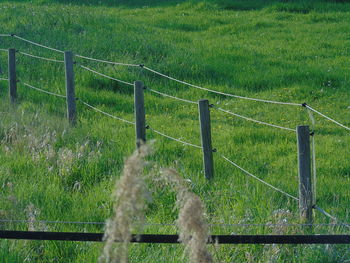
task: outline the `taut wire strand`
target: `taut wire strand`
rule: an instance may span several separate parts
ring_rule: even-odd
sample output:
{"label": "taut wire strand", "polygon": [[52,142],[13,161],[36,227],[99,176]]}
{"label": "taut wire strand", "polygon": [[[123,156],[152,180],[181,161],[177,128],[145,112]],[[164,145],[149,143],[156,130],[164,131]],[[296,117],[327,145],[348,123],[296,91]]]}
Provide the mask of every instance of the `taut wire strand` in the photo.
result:
{"label": "taut wire strand", "polygon": [[305,105],[305,107],[321,116],[338,125],[350,131],[350,128],[333,119],[329,117],[314,109],[308,105]]}
{"label": "taut wire strand", "polygon": [[312,192],[313,196],[313,204],[316,204],[317,202],[316,197],[317,199],[317,177],[316,158],[315,137],[315,119],[313,115],[312,111],[307,108],[306,107],[312,126],[311,140],[312,148],[312,160],[313,178],[312,186],[313,190]]}
{"label": "taut wire strand", "polygon": [[231,164],[245,173],[255,179],[262,183],[279,192],[297,201],[299,201],[299,199],[298,198],[293,196],[282,190],[268,183],[254,175],[247,171],[243,168],[238,165],[223,155],[221,155],[222,158]]}
{"label": "taut wire strand", "polygon": [[118,120],[132,125],[135,125],[135,123],[124,119],[110,114],[99,109],[81,100],[78,100],[86,106],[98,112],[107,116]]}
{"label": "taut wire strand", "polygon": [[185,145],[190,146],[201,149],[203,148],[201,146],[186,142],[179,139],[177,139],[175,138],[158,131],[154,129],[149,126],[147,126],[147,128],[154,132],[155,132],[155,133],[172,140],[176,141]]}
{"label": "taut wire strand", "polygon": [[317,210],[326,216],[337,222],[338,222],[339,225],[345,226],[349,228],[350,228],[350,224],[349,223],[345,223],[341,222],[335,217],[330,214],[321,208],[316,205],[314,205],[313,208]]}
{"label": "taut wire strand", "polygon": [[254,101],[261,102],[276,104],[285,105],[297,106],[301,106],[303,105],[299,103],[283,102],[268,100],[253,98],[236,95],[213,90],[199,86],[191,84],[187,82],[179,80],[159,72],[145,66],[142,66],[142,68],[146,70],[161,76],[177,82],[185,85],[190,86],[194,88],[204,90],[209,92],[218,94],[231,97],[248,100]]}
{"label": "taut wire strand", "polygon": [[23,85],[29,88],[36,90],[40,92],[45,93],[49,95],[52,95],[57,97],[66,98],[66,96],[64,95],[59,94],[47,91],[33,86],[26,83],[22,82]]}
{"label": "taut wire strand", "polygon": [[[316,226],[320,227],[325,226],[332,226],[330,227],[349,225],[348,223],[321,223],[311,224],[304,223],[306,224],[298,223],[250,223],[252,224],[246,223],[213,223],[208,225],[212,227],[245,227],[243,228],[250,227],[273,227],[277,226],[298,227],[303,227]],[[31,220],[1,219],[0,223],[35,223],[58,224],[70,224],[93,225],[105,225],[105,222],[97,222],[75,221],[63,221],[41,220],[34,220],[36,221]],[[152,223],[148,222],[143,224],[145,226],[178,226],[174,223]]]}
{"label": "taut wire strand", "polygon": [[154,90],[148,87],[145,89],[148,90],[154,93],[158,94],[162,96],[171,98],[177,100],[188,103],[193,104],[199,105],[198,104],[198,103],[194,101],[189,100],[180,98],[164,93]]}
{"label": "taut wire strand", "polygon": [[37,43],[26,39],[18,36],[14,34],[10,35],[12,36],[23,41],[31,44],[34,45],[50,50],[61,53],[63,53],[65,52],[54,48],[53,48]]}
{"label": "taut wire strand", "polygon": [[113,77],[111,77],[102,73],[96,71],[84,66],[80,65],[80,67],[86,70],[96,74],[102,76],[111,80],[112,80],[128,85],[133,86],[133,84],[122,80],[117,79]]}
{"label": "taut wire strand", "polygon": [[29,57],[36,58],[41,60],[50,61],[48,62],[64,63],[64,61],[63,60],[59,60],[48,58],[43,57],[34,55],[20,51],[18,51],[18,53]]}
{"label": "taut wire strand", "polygon": [[227,110],[221,108],[219,107],[215,107],[215,106],[213,107],[220,111],[233,115],[237,117],[242,118],[246,120],[254,122],[262,125],[266,125],[272,127],[286,130],[294,132],[297,130],[289,128],[273,124],[272,124],[265,122],[253,119],[252,118],[237,114]]}
{"label": "taut wire strand", "polygon": [[75,55],[76,57],[84,59],[93,61],[98,62],[110,64],[118,66],[122,66],[135,67],[140,67],[140,65],[136,64],[132,64],[117,62],[110,61],[98,59],[93,58],[85,56],[79,55]]}

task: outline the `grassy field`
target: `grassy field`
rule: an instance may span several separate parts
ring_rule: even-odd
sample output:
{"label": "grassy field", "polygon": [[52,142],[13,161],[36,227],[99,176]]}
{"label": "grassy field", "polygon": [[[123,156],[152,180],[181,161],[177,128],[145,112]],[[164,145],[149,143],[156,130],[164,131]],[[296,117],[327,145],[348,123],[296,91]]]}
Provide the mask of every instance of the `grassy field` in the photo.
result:
{"label": "grassy field", "polygon": [[[14,33],[31,40],[62,50],[71,50],[77,54],[114,61],[141,64],[183,80],[215,90],[251,97],[290,102],[307,103],[322,112],[349,126],[350,122],[349,70],[350,66],[350,4],[345,2],[299,1],[163,1],[90,1],[38,0],[34,1],[0,1],[0,34]],[[120,176],[124,158],[132,153],[135,146],[134,127],[94,112],[77,102],[79,124],[73,128],[67,124],[64,100],[33,91],[18,83],[19,100],[15,108],[9,105],[7,83],[0,80],[0,199],[0,219],[7,220],[23,219],[103,222],[112,214],[111,194],[115,180]],[[190,179],[190,186],[203,200],[207,208],[206,218],[209,224],[268,223],[299,223],[298,203],[258,183],[219,157],[223,154],[252,173],[293,195],[298,196],[296,133],[255,124],[211,109],[213,145],[219,152],[214,154],[215,178],[210,183],[204,179],[201,151],[158,136],[148,130],[147,139],[155,139],[155,152],[151,159],[160,167],[175,167],[184,178]],[[83,65],[129,82],[140,80],[153,89],[191,100],[208,99],[211,103],[239,114],[291,128],[311,123],[305,108],[261,103],[231,98],[202,91],[173,82],[141,69],[106,65],[77,58],[75,74],[77,97],[114,115],[133,121],[133,89],[83,70],[78,66]],[[350,188],[349,132],[314,114],[317,161],[317,204],[346,223],[350,220]],[[218,262],[350,262],[349,246],[341,245],[224,245],[209,248]],[[1,240],[0,245],[0,262],[96,262],[103,244],[89,243],[9,241]],[[196,144],[201,144],[197,107],[145,92],[147,123],[152,127],[171,136]],[[40,61],[17,54],[18,80],[49,91],[65,94],[64,65]],[[174,194],[152,182],[150,188],[153,200],[146,215],[148,223],[173,223],[177,216]],[[131,245],[130,262],[187,262],[182,257],[183,249],[180,245]],[[274,233],[297,234],[306,231],[301,227],[273,227],[211,226],[211,234],[270,234]],[[2,223],[0,229],[102,232],[102,225],[40,224]],[[20,51],[63,60],[61,54],[39,48],[10,37],[0,37],[0,49],[14,47]],[[172,234],[178,232],[174,226],[146,225],[145,233]],[[346,233],[348,228],[319,226],[313,231],[318,234]],[[0,51],[0,77],[7,77],[6,53]],[[315,223],[333,222],[319,213],[315,213]]]}

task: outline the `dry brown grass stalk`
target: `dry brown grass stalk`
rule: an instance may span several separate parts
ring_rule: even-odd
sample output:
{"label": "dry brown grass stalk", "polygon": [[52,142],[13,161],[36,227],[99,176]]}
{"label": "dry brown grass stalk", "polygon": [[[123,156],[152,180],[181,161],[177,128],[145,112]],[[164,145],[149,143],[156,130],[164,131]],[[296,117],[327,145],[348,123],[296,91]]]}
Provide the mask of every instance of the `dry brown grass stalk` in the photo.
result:
{"label": "dry brown grass stalk", "polygon": [[179,209],[179,214],[177,222],[179,229],[179,239],[185,246],[185,251],[189,256],[191,263],[208,263],[213,262],[213,258],[208,251],[207,247],[207,243],[209,236],[208,228],[203,216],[204,214],[204,206],[200,198],[189,190],[187,186],[187,182],[182,178],[178,174],[174,169],[166,169],[161,172],[164,179],[171,184],[172,188],[176,191],[177,199],[177,205]]}
{"label": "dry brown grass stalk", "polygon": [[[119,262],[124,263],[128,262],[128,249],[131,238],[132,231],[136,229],[140,230],[144,222],[144,213],[147,207],[147,200],[149,199],[149,195],[143,176],[143,170],[146,164],[145,158],[150,152],[150,146],[144,145],[140,147],[140,149],[135,151],[132,156],[127,159],[124,166],[123,174],[117,182],[113,195],[114,205],[114,214],[112,218],[107,221],[104,238],[105,242],[103,253],[99,259],[99,262]],[[137,222],[137,225],[136,225],[132,222]]]}

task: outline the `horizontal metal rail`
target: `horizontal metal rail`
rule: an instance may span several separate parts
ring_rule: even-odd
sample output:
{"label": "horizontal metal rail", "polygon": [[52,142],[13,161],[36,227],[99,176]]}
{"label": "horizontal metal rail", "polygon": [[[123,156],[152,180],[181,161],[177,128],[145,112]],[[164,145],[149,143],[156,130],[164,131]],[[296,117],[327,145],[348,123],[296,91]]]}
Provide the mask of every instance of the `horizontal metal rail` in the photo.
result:
{"label": "horizontal metal rail", "polygon": [[[223,244],[350,244],[350,235],[213,235],[208,239],[208,243]],[[40,240],[63,241],[103,242],[103,233],[88,233],[66,232],[46,232],[24,231],[8,231],[0,231],[0,239]],[[146,234],[137,235],[133,234],[131,241],[133,243],[163,243],[176,244],[180,243],[178,235]]]}

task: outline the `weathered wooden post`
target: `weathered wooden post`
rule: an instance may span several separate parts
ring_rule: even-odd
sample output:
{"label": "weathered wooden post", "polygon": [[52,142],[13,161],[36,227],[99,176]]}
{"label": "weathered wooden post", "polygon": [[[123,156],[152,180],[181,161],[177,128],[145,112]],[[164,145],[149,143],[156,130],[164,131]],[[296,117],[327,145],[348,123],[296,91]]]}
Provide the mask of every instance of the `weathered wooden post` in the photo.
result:
{"label": "weathered wooden post", "polygon": [[12,104],[15,103],[15,102],[17,98],[17,88],[16,69],[16,50],[12,48],[8,50],[8,68],[9,90],[10,100]]}
{"label": "weathered wooden post", "polygon": [[310,150],[310,135],[309,126],[298,126],[297,129],[298,156],[298,162],[299,184],[299,204],[300,216],[303,222],[308,224],[312,224],[313,220],[312,219],[312,208],[313,204],[312,195],[311,169]]}
{"label": "weathered wooden post", "polygon": [[199,118],[200,122],[201,138],[202,143],[203,155],[204,170],[206,179],[212,179],[214,175],[213,154],[211,138],[211,127],[210,118],[209,101],[207,100],[201,100],[198,102],[199,108]]}
{"label": "weathered wooden post", "polygon": [[142,143],[146,142],[146,123],[145,118],[144,97],[144,86],[142,82],[140,81],[135,81],[134,84],[134,108],[135,118],[136,140],[136,145],[138,149],[142,144]]}
{"label": "weathered wooden post", "polygon": [[74,78],[74,73],[73,64],[74,66],[73,58],[73,54],[71,51],[67,51],[65,52],[64,53],[65,69],[66,83],[66,94],[67,108],[67,112],[68,120],[71,125],[75,125],[76,123],[76,108]]}

